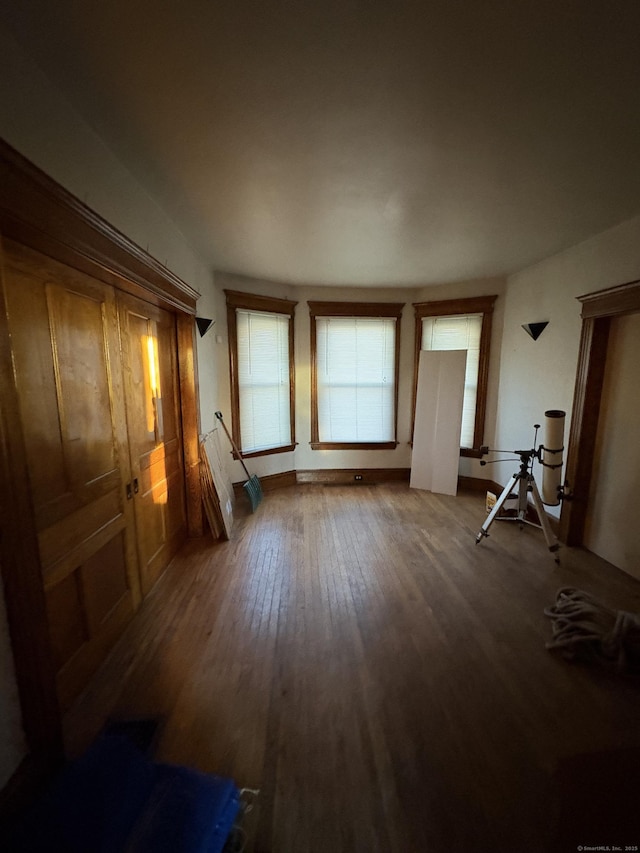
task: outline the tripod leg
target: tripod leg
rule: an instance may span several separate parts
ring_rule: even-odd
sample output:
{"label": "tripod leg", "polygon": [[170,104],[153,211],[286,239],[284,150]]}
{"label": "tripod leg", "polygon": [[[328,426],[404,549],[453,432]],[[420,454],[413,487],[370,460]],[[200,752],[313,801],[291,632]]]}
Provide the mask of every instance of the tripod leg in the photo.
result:
{"label": "tripod leg", "polygon": [[526,518],[528,507],[528,478],[523,476],[519,480],[517,517],[520,529],[523,529],[523,527],[526,522]]}
{"label": "tripod leg", "polygon": [[530,483],[534,505],[538,514],[541,529],[543,530],[545,540],[549,549],[554,555],[555,562],[559,564],[560,560],[558,551],[560,546],[552,530],[541,499],[535,480],[531,476]]}
{"label": "tripod leg", "polygon": [[519,478],[518,474],[514,474],[503,490],[501,494],[486,520],[484,524],[480,529],[476,537],[476,544],[479,544],[483,537],[487,537],[489,528],[495,519],[503,505],[510,495],[515,484]]}

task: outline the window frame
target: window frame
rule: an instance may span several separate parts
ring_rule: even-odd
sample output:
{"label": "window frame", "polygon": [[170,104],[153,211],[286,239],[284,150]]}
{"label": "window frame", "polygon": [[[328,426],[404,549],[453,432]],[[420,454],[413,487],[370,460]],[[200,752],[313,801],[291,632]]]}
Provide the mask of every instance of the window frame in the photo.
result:
{"label": "window frame", "polygon": [[244,459],[294,451],[296,445],[295,432],[295,360],[294,321],[296,302],[291,300],[248,293],[225,289],[227,308],[227,322],[230,372],[230,384],[232,435],[237,446],[242,452],[242,441],[240,425],[240,398],[237,335],[237,309],[241,310],[286,315],[289,320],[289,396],[291,439],[289,444],[278,447],[242,453]]}
{"label": "window frame", "polygon": [[429,317],[482,314],[476,405],[473,447],[460,447],[460,457],[481,458],[480,448],[483,444],[489,369],[492,320],[497,295],[484,296],[413,303],[415,319],[414,372],[412,403],[412,414],[411,443],[413,443],[413,434],[415,422],[418,370],[422,339],[422,322],[424,318]]}
{"label": "window frame", "polygon": [[[399,378],[401,320],[404,303],[339,302],[319,301],[309,301],[310,325],[311,408],[311,438],[310,445],[313,450],[369,450],[394,449],[398,446],[397,435]],[[320,442],[319,437],[317,364],[317,318],[330,318],[333,317],[364,318],[396,318],[394,388],[394,439],[386,442]]]}

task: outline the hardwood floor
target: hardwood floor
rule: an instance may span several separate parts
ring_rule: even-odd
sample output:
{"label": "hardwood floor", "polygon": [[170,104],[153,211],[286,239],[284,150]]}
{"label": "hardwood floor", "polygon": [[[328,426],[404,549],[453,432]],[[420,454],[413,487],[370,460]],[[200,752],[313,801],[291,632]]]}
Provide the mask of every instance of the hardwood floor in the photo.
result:
{"label": "hardwood floor", "polygon": [[[233,777],[239,785],[261,789],[255,810],[245,818],[249,853],[349,853],[353,851],[537,853],[550,849],[576,850],[577,845],[615,844],[620,828],[602,823],[604,838],[582,837],[599,799],[587,791],[584,766],[578,780],[562,772],[571,756],[640,748],[639,682],[594,668],[569,663],[544,649],[552,630],[543,612],[562,585],[584,588],[614,608],[640,612],[640,583],[585,551],[563,548],[559,567],[552,561],[539,531],[496,522],[489,538],[476,547],[474,539],[484,517],[483,495],[464,493],[454,499],[409,489],[405,483],[374,486],[296,486],[268,493],[255,514],[237,518],[232,541],[214,545],[208,540],[191,541],[174,560],[95,679],[65,720],[67,748],[72,755],[84,749],[107,718],[160,716],[165,720],[156,757]],[[584,814],[567,814],[577,785],[582,785]],[[639,844],[640,834],[621,843]]]}

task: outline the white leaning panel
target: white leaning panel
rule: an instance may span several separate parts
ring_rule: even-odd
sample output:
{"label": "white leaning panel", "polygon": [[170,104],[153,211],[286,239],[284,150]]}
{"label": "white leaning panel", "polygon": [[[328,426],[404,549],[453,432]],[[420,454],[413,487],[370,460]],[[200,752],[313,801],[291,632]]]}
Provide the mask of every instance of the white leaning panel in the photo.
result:
{"label": "white leaning panel", "polygon": [[410,486],[442,494],[456,495],[457,489],[460,449],[460,440],[467,352],[464,350],[420,351]]}

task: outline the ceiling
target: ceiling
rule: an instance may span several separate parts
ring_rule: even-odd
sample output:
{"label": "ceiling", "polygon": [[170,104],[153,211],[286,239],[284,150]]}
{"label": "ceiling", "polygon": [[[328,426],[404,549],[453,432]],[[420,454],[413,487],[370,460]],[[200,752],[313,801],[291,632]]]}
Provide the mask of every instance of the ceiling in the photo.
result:
{"label": "ceiling", "polygon": [[591,0],[276,0],[27,0],[4,4],[0,14],[21,44],[179,227],[208,264],[219,270],[291,282],[367,285],[423,285],[514,272],[640,212],[640,64],[638,60],[639,0],[598,3]]}

